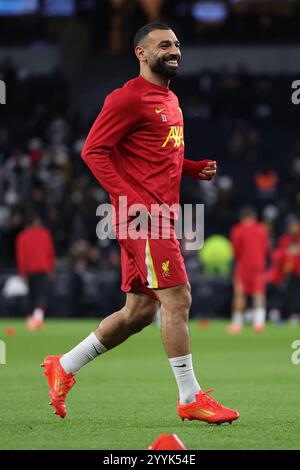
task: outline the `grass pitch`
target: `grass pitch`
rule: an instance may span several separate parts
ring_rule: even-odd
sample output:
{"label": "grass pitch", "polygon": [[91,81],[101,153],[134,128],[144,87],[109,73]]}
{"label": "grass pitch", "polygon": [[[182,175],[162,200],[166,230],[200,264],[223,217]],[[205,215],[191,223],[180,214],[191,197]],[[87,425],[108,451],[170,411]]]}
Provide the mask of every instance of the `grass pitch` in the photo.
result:
{"label": "grass pitch", "polygon": [[[52,414],[53,408],[48,406],[48,389],[39,364],[45,355],[62,353],[67,351],[90,333],[98,321],[48,320],[44,331],[28,333],[22,321],[0,320],[0,338],[5,341],[7,349],[7,365],[0,365],[0,449],[146,449],[160,433],[176,433],[189,449],[300,449],[300,422],[299,417],[300,383],[300,365],[291,365],[292,341],[300,338],[300,328],[286,325],[280,327],[269,325],[263,334],[256,334],[249,328],[237,337],[225,334],[225,322],[211,322],[206,329],[200,329],[196,321],[190,324],[192,340],[194,366],[199,382],[205,390],[212,388],[216,391],[213,396],[223,404],[238,409],[242,417],[231,425],[212,426],[201,422],[181,422],[176,413],[177,388],[161,344],[159,328],[152,325],[114,350],[110,351],[81,370],[77,377],[77,383],[68,396],[68,416],[63,420]],[[7,325],[16,329],[15,336],[9,336],[4,332]]]}

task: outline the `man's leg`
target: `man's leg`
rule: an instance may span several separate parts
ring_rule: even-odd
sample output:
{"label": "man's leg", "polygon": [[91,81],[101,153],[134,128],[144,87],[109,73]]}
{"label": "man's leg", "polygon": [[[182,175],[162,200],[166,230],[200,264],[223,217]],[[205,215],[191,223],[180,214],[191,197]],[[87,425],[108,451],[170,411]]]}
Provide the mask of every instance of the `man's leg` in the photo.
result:
{"label": "man's leg", "polygon": [[254,312],[253,327],[255,331],[259,332],[263,331],[265,327],[266,315],[266,298],[264,293],[255,293],[257,294],[253,294],[253,308]]}
{"label": "man's leg", "polygon": [[109,316],[103,320],[95,331],[69,352],[61,356],[49,356],[45,358],[42,366],[46,368],[44,374],[48,381],[50,392],[50,403],[55,409],[54,413],[64,418],[67,412],[65,401],[67,395],[75,383],[74,375],[78,370],[101,354],[123,342],[130,336],[141,330],[152,322],[158,305],[157,301],[146,295],[141,293],[128,293],[125,306],[119,311]]}
{"label": "man's leg", "polygon": [[265,329],[266,315],[266,296],[265,294],[266,290],[265,275],[264,271],[253,272],[252,287],[251,291],[253,303],[253,329],[257,332],[261,332]]}
{"label": "man's leg", "polygon": [[75,373],[82,367],[99,355],[119,345],[132,335],[140,331],[152,322],[158,307],[158,302],[143,293],[128,293],[126,297],[126,303],[122,309],[106,317],[92,333],[82,342],[69,352],[62,356],[60,362],[64,370],[68,373]]}
{"label": "man's leg", "polygon": [[193,369],[188,326],[188,316],[191,303],[191,291],[189,283],[164,289],[154,289],[155,293],[161,304],[161,330],[163,343],[178,386],[179,392],[178,413],[181,419],[196,420],[219,424],[226,422],[231,422],[239,417],[239,413],[224,407],[217,402],[212,398],[208,396],[208,392],[203,393],[196,379]]}
{"label": "man's leg", "polygon": [[155,289],[154,291],[161,304],[161,331],[163,343],[166,351],[169,358],[190,354],[190,342],[188,326],[189,309],[191,304],[191,292],[190,283],[163,289]]}
{"label": "man's leg", "polygon": [[234,287],[233,302],[231,323],[227,330],[230,333],[238,333],[242,331],[243,325],[243,313],[246,307],[246,297],[240,284],[235,280]]}
{"label": "man's leg", "polygon": [[197,381],[193,370],[188,323],[189,310],[191,303],[191,292],[190,283],[164,289],[155,289],[155,293],[161,304],[161,328],[162,340],[179,389],[180,399],[181,404],[191,403],[195,401],[195,396],[201,389]]}

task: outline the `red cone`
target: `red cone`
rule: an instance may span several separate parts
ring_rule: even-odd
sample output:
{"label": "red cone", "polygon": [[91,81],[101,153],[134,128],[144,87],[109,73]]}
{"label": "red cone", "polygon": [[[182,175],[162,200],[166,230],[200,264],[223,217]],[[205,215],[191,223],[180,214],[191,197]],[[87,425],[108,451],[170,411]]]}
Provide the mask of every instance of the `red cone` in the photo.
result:
{"label": "red cone", "polygon": [[172,434],[168,435],[164,434],[162,434],[158,436],[158,437],[152,444],[149,448],[149,450],[188,450],[176,434]]}

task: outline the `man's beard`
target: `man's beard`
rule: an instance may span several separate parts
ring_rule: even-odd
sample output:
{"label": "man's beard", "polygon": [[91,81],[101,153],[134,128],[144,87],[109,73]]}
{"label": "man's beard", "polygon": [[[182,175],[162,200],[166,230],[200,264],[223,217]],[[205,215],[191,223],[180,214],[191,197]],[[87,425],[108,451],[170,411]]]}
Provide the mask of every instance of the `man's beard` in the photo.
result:
{"label": "man's beard", "polygon": [[163,57],[159,58],[155,63],[151,64],[150,65],[151,71],[165,77],[169,79],[176,76],[178,73],[179,67],[174,68],[176,67],[169,66],[166,62],[166,61],[171,59],[172,60],[176,59],[179,65],[180,61],[179,57],[172,56],[167,58]]}

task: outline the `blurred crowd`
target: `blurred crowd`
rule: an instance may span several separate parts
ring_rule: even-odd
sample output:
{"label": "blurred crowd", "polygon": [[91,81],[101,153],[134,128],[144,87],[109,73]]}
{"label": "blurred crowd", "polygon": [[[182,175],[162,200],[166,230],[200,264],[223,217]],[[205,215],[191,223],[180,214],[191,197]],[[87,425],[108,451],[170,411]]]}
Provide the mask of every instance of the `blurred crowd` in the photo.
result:
{"label": "blurred crowd", "polygon": [[[299,259],[300,235],[289,237],[291,217],[297,225],[300,214],[300,141],[297,137],[295,121],[296,111],[290,102],[282,99],[286,92],[286,83],[290,83],[290,77],[251,76],[243,68],[234,74],[224,70],[217,73],[205,71],[199,75],[175,80],[172,88],[179,95],[185,118],[186,157],[194,159],[213,158],[218,161],[219,173],[213,183],[184,180],[182,187],[182,202],[205,202],[205,236],[219,235],[228,238],[232,225],[237,222],[239,209],[247,203],[255,206],[261,218],[268,225],[274,251],[270,258],[274,287],[282,286],[289,275],[300,279]],[[108,201],[108,197],[81,161],[80,152],[89,127],[82,122],[80,112],[74,104],[71,87],[58,70],[44,77],[32,76],[25,70],[15,68],[8,60],[0,65],[0,78],[7,82],[9,107],[1,108],[0,128],[0,266],[2,270],[15,267],[15,239],[25,223],[26,212],[33,209],[52,233],[59,267],[71,266],[77,273],[91,269],[109,270],[118,268],[120,264],[119,250],[115,240],[99,241],[96,235],[96,226],[99,220],[95,212],[99,204]],[[195,253],[193,260],[200,261]]]}
{"label": "blurred crowd", "polygon": [[26,213],[34,210],[51,232],[53,237],[58,258],[62,263],[70,261],[81,266],[105,268],[118,265],[118,255],[113,246],[102,248],[97,241],[96,232],[96,209],[101,202],[108,200],[107,196],[90,174],[81,160],[80,154],[85,136],[79,132],[77,113],[73,112],[69,103],[70,87],[57,70],[51,76],[31,77],[20,70],[16,70],[7,62],[0,67],[1,75],[7,84],[9,105],[0,116],[0,227],[1,235],[0,252],[0,264],[2,268],[15,267],[14,249],[16,236],[25,223]]}

